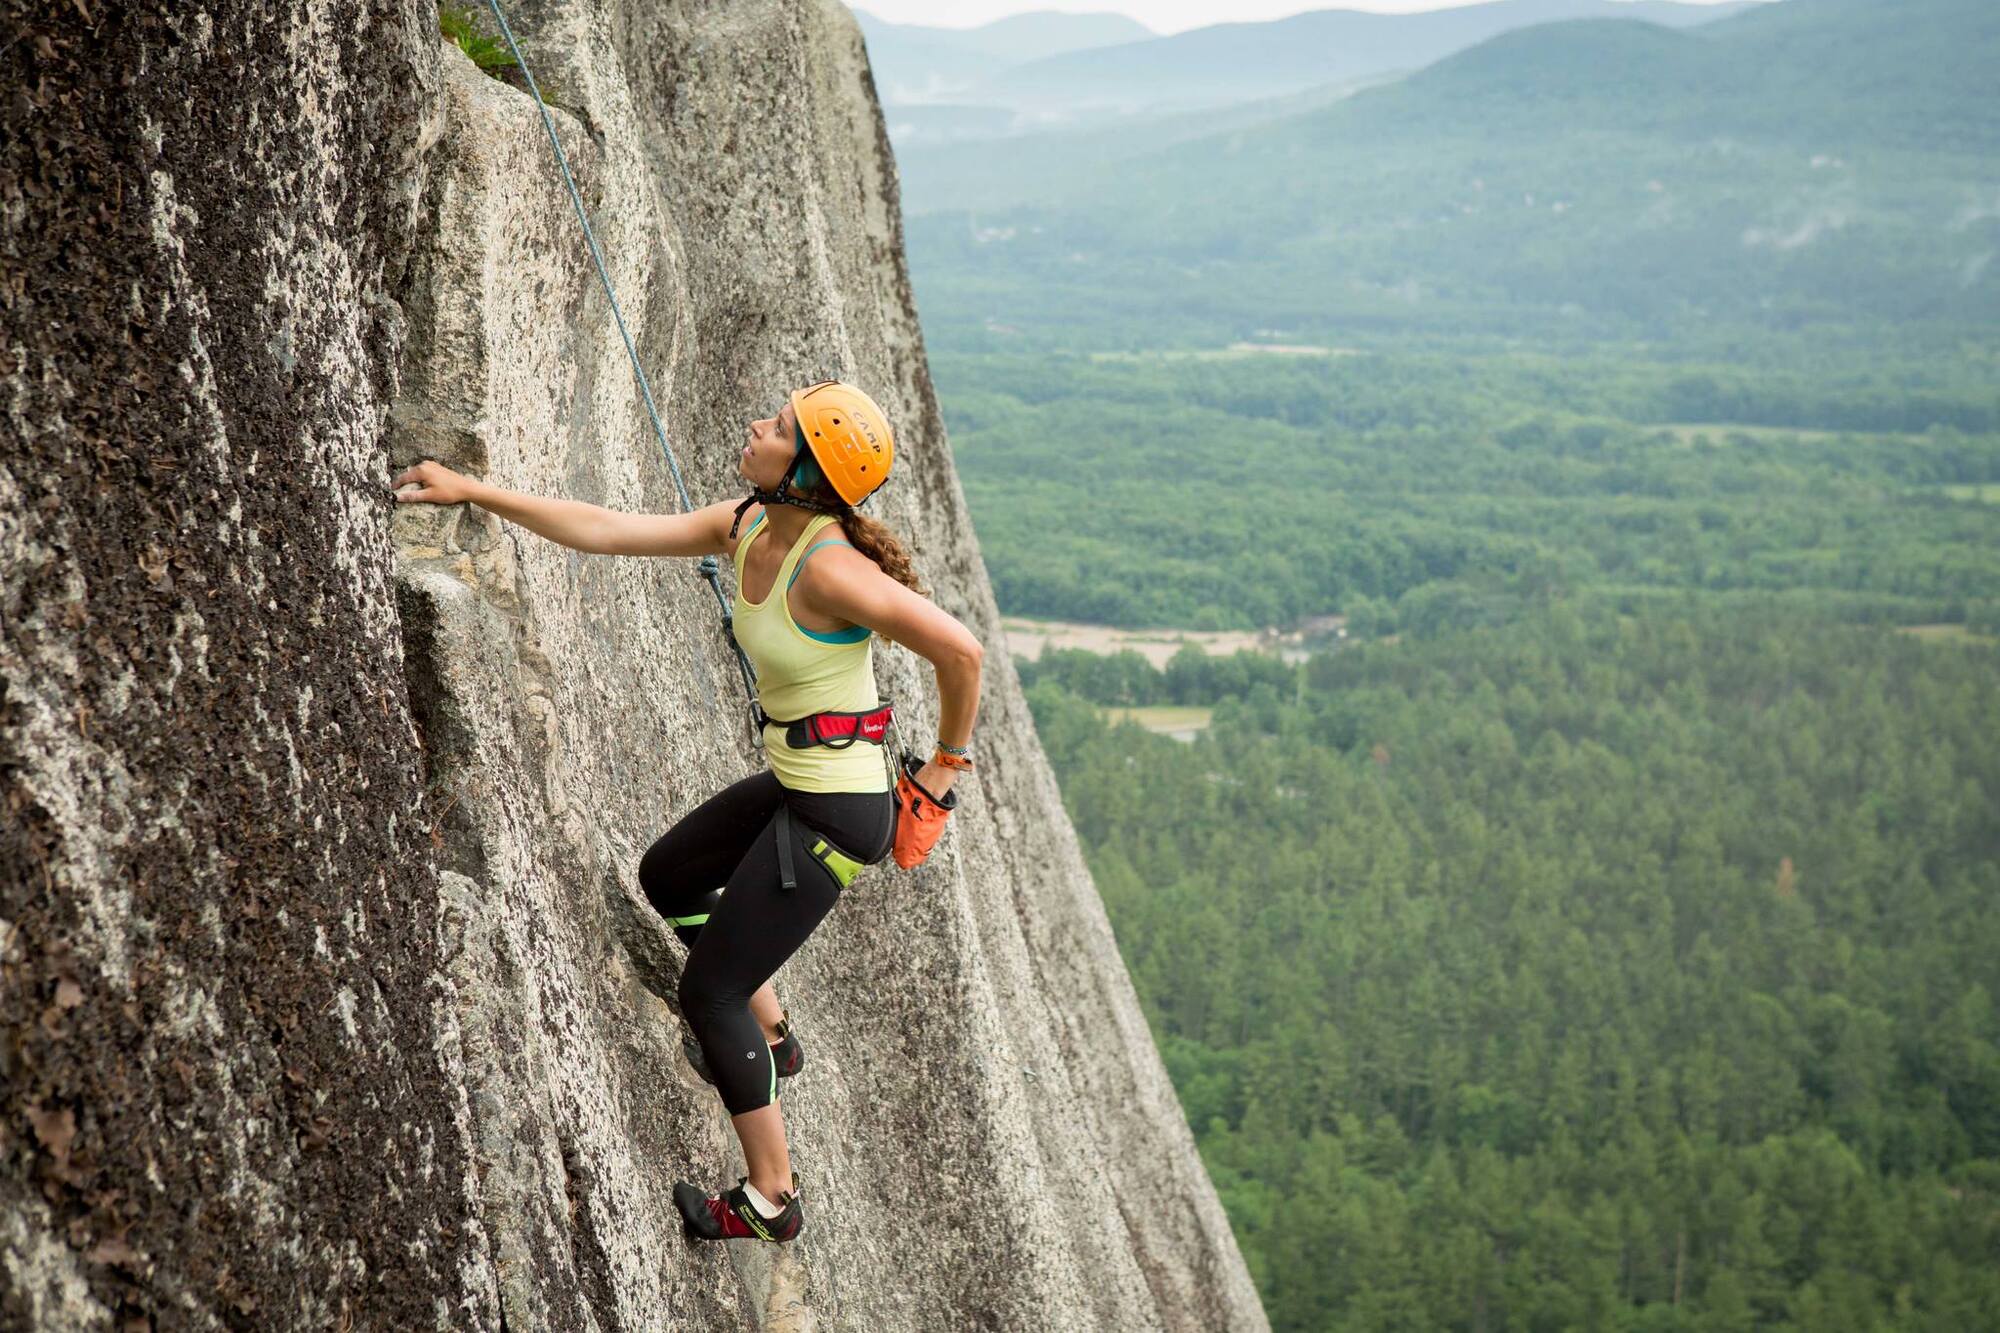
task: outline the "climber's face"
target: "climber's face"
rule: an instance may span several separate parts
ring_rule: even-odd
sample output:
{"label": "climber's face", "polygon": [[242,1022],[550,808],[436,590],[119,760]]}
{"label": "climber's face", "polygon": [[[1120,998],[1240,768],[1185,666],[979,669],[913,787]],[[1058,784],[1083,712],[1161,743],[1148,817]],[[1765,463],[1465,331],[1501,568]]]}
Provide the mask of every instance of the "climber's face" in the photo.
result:
{"label": "climber's face", "polygon": [[768,490],[775,485],[788,469],[796,452],[795,413],[787,401],[774,415],[751,422],[739,465],[740,474],[755,486]]}

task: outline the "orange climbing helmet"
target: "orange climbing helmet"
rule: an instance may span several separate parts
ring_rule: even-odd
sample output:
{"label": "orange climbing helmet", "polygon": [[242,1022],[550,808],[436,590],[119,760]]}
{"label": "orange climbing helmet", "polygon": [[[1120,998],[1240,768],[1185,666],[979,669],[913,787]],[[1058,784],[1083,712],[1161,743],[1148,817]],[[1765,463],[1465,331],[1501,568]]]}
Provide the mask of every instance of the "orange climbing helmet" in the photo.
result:
{"label": "orange climbing helmet", "polygon": [[[868,394],[844,381],[824,380],[790,393],[795,415],[797,444],[791,465],[772,490],[757,488],[736,508],[729,536],[733,539],[750,505],[789,505],[819,513],[841,513],[864,501],[889,478],[895,448],[886,416]],[[830,505],[807,494],[791,494],[794,481],[807,493],[823,478],[840,498],[841,506]]]}
{"label": "orange climbing helmet", "polygon": [[859,505],[888,479],[895,451],[887,417],[871,397],[854,385],[828,379],[790,393],[799,436],[826,479],[847,506]]}

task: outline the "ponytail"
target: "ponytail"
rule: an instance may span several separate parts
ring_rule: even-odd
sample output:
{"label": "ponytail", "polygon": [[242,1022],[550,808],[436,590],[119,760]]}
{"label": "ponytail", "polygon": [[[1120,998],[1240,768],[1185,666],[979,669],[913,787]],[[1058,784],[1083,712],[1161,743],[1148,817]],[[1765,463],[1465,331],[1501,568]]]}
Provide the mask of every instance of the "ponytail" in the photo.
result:
{"label": "ponytail", "polygon": [[835,513],[852,545],[890,577],[920,595],[931,596],[933,591],[925,586],[917,574],[909,552],[887,526],[846,506],[822,476],[812,487],[798,487]]}
{"label": "ponytail", "polygon": [[841,522],[855,548],[877,564],[888,576],[921,595],[930,596],[932,591],[924,586],[915,571],[909,553],[887,526],[851,510],[841,516]]}

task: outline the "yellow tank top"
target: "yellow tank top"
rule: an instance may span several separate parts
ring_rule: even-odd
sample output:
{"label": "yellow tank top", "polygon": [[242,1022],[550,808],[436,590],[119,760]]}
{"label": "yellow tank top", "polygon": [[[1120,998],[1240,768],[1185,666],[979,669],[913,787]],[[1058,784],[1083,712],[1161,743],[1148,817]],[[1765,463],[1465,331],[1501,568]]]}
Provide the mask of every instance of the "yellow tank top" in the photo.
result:
{"label": "yellow tank top", "polygon": [[[818,712],[855,712],[874,708],[880,703],[872,671],[872,633],[860,625],[830,634],[800,627],[791,616],[786,598],[804,555],[812,550],[824,529],[837,521],[834,515],[815,515],[786,555],[763,602],[750,603],[744,595],[744,565],[751,544],[770,530],[761,511],[737,546],[734,557],[737,586],[733,610],[735,635],[757,670],[759,702],[769,718],[791,721]],[[796,750],[787,745],[783,727],[766,726],[763,736],[772,771],[787,789],[818,792],[881,792],[892,788],[884,746],[861,741],[839,750],[818,746]],[[841,541],[838,531],[825,540]]]}

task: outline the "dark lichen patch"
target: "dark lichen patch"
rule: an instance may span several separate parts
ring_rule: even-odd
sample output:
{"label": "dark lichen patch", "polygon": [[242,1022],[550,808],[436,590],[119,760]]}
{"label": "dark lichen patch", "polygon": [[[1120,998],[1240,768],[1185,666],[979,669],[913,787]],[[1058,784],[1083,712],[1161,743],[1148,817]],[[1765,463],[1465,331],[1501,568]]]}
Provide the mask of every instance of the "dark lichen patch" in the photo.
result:
{"label": "dark lichen patch", "polygon": [[599,1230],[595,1208],[603,1205],[594,1202],[594,1172],[568,1133],[557,1132],[561,1151],[572,1266],[580,1282],[582,1297],[591,1310],[599,1327],[607,1330],[625,1327],[616,1297],[614,1272]]}
{"label": "dark lichen patch", "polygon": [[12,937],[0,960],[0,1038],[10,1075],[0,1090],[0,1176],[41,1202],[96,1300],[126,1328],[208,1321],[243,1329],[354,1319],[385,1328],[431,1324],[437,1295],[458,1292],[465,1195],[453,1175],[464,1156],[435,1057],[425,962],[435,950],[434,871],[416,818],[423,786],[387,607],[390,554],[380,529],[353,531],[357,497],[379,485],[367,437],[391,382],[394,341],[370,312],[384,261],[408,247],[392,208],[414,159],[412,131],[432,39],[416,16],[358,4],[331,17],[332,45],[303,62],[286,29],[253,4],[7,4],[0,79],[10,103],[0,180],[7,391],[4,476],[19,491],[0,625],[0,910]]}

